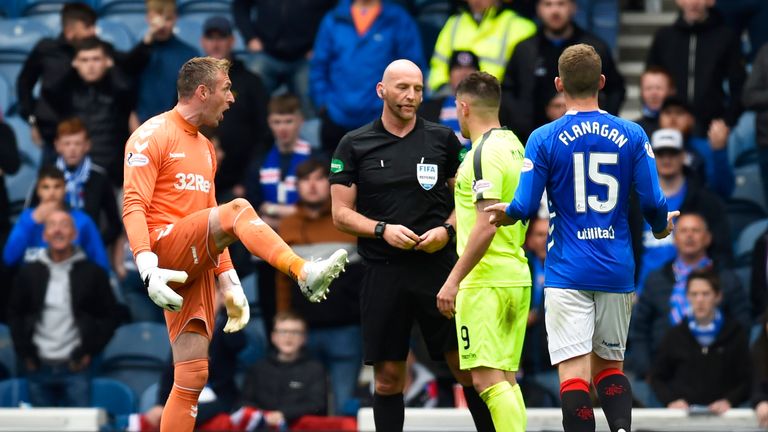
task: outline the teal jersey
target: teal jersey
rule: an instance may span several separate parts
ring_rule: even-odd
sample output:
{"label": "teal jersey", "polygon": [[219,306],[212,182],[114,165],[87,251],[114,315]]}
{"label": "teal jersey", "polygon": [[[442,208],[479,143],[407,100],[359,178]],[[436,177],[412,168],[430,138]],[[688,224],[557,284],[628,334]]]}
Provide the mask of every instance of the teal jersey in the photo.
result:
{"label": "teal jersey", "polygon": [[[478,140],[472,144],[457,172],[455,190],[455,203],[457,226],[457,251],[460,256],[466,247],[469,235],[477,219],[476,208],[477,201],[494,199],[503,202],[512,202],[519,182],[524,156],[524,148],[514,133],[504,128],[489,130]],[[525,241],[527,224],[519,222],[511,226],[499,227],[485,255],[460,284],[460,288],[505,287],[531,287],[531,278],[526,256],[522,248]]]}

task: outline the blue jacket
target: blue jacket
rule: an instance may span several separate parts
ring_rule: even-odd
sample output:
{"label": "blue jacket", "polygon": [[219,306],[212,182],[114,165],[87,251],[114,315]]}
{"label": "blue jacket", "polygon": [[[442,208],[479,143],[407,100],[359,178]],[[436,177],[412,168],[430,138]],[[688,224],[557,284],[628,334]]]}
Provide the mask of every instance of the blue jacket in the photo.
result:
{"label": "blue jacket", "polygon": [[177,96],[176,81],[181,66],[188,60],[199,55],[198,51],[173,35],[168,41],[156,42],[152,44],[150,58],[139,78],[138,95],[136,110],[139,121],[143,122],[156,115],[171,109],[176,102]]}
{"label": "blue jacket", "polygon": [[685,144],[685,148],[696,152],[701,158],[701,162],[693,161],[693,165],[703,164],[703,166],[691,166],[697,173],[703,175],[703,179],[709,188],[725,200],[729,199],[735,186],[734,174],[728,156],[728,152],[727,148],[720,150],[712,150],[708,138],[691,137]]}
{"label": "blue jacket", "polygon": [[[28,253],[32,257],[38,249],[44,249],[47,245],[43,238],[43,231],[44,225],[36,222],[31,216],[35,208],[27,208],[22,212],[10,233],[3,251],[3,262],[8,266],[19,265]],[[104,269],[108,274],[111,270],[107,254],[98,229],[92,219],[85,213],[79,210],[69,210],[78,233],[74,243],[81,248],[89,259]]]}
{"label": "blue jacket", "polygon": [[340,4],[323,18],[315,42],[310,71],[310,93],[316,108],[326,108],[331,121],[348,129],[355,129],[377,118],[381,114],[382,102],[376,95],[375,86],[380,79],[387,65],[397,59],[408,59],[420,66],[425,76],[426,72],[420,36],[416,23],[406,11],[397,5],[383,2],[381,12],[367,33],[361,36],[356,32],[351,13],[351,0],[341,0]]}

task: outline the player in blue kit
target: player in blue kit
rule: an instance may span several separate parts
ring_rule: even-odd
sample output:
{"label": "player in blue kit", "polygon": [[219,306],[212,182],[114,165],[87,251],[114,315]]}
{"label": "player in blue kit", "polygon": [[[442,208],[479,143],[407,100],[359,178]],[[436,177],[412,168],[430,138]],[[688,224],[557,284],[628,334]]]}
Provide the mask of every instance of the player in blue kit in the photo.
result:
{"label": "player in blue kit", "polygon": [[648,138],[641,127],[599,110],[597,94],[606,82],[601,72],[601,58],[590,45],[578,44],[565,49],[558,62],[559,76],[554,80],[558,92],[564,92],[568,111],[565,116],[534,131],[527,143],[520,182],[512,204],[499,203],[485,209],[492,213],[490,221],[498,226],[525,220],[536,213],[545,187],[549,198],[550,231],[545,269],[545,319],[551,363],[558,366],[564,430],[568,432],[595,431],[595,422],[589,391],[589,380],[593,382],[612,432],[630,432],[632,395],[629,381],[622,372],[625,347],[632,305],[634,266],[628,222],[629,193],[635,188],[645,217],[657,238],[667,237],[673,229],[672,219],[678,212],[668,213],[666,200],[659,186],[654,157]]}

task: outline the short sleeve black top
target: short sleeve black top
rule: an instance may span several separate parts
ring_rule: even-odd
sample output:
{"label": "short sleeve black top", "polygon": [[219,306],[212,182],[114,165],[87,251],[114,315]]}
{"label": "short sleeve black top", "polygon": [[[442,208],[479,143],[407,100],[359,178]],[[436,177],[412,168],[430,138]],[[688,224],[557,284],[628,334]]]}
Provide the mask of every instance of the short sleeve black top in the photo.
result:
{"label": "short sleeve black top", "polygon": [[[406,226],[418,235],[443,224],[454,208],[454,200],[446,180],[454,177],[463,156],[463,148],[450,128],[418,118],[415,127],[409,134],[401,138],[389,133],[379,119],[345,135],[338,145],[331,164],[331,184],[357,185],[357,212],[371,219]],[[383,260],[413,257],[424,252],[402,250],[389,246],[384,240],[371,238],[359,238],[359,253],[368,260]]]}

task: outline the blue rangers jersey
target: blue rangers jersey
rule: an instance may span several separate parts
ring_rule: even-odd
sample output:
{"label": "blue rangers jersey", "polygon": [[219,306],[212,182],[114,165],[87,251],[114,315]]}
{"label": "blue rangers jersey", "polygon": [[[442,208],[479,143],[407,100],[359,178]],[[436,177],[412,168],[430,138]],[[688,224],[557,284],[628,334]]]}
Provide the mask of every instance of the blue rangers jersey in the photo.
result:
{"label": "blue rangers jersey", "polygon": [[628,207],[630,194],[634,188],[637,193],[645,219],[655,232],[662,232],[667,226],[667,202],[659,186],[654,155],[647,136],[640,126],[602,111],[580,112],[570,111],[561,118],[535,130],[528,140],[520,183],[513,202],[507,207],[507,214],[515,219],[526,220],[537,211],[543,191],[546,187],[550,213],[550,224],[548,240],[548,253],[545,266],[545,286],[549,287],[624,293],[634,290],[634,261],[628,222]]}

